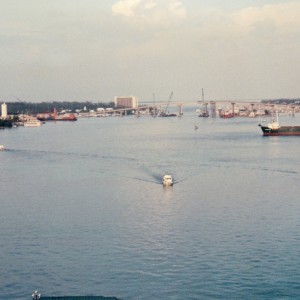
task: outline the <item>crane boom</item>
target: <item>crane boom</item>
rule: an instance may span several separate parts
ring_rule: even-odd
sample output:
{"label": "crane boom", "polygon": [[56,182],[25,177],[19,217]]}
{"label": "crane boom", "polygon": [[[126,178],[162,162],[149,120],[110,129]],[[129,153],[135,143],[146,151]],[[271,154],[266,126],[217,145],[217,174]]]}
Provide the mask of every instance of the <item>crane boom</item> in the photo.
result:
{"label": "crane boom", "polygon": [[168,111],[169,105],[173,95],[173,91],[172,91],[169,97],[166,108],[166,111]]}

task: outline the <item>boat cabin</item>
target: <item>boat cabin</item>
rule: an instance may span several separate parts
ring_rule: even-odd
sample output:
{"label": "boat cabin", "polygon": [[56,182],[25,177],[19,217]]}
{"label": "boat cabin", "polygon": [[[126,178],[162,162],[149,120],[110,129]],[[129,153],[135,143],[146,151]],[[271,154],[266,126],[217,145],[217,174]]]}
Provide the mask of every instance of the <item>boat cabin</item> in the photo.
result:
{"label": "boat cabin", "polygon": [[163,176],[162,180],[163,186],[172,186],[173,184],[173,180],[171,175],[166,174],[166,175]]}

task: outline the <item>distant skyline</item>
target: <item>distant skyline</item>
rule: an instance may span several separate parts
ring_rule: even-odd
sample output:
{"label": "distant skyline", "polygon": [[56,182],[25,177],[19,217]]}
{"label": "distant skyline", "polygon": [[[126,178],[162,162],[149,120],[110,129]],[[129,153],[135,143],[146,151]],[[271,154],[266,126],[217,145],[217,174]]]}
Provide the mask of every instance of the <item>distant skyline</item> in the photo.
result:
{"label": "distant skyline", "polygon": [[167,100],[171,92],[175,101],[201,100],[201,89],[204,88],[206,100],[258,100],[270,98],[300,98],[299,76],[300,72],[300,1],[268,0],[138,0],[0,0],[0,102],[14,101],[18,99],[35,102],[46,101],[94,101],[111,102],[115,96],[130,95],[136,96],[142,101],[150,100],[154,97],[159,101]]}

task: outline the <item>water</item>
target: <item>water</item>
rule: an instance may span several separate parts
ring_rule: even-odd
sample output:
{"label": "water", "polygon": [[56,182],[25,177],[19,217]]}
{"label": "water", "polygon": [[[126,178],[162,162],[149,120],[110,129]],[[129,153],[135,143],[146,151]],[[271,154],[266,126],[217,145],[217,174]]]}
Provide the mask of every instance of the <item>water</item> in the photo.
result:
{"label": "water", "polygon": [[[40,128],[20,128],[0,131],[0,144],[4,144],[8,150],[0,154],[1,171],[0,176],[0,246],[0,299],[29,299],[32,292],[37,289],[44,295],[52,296],[73,295],[98,295],[115,296],[125,299],[290,299],[300,298],[300,267],[299,252],[300,246],[299,155],[300,137],[263,137],[255,119],[210,120],[196,117],[191,111],[181,118],[161,118],[141,117],[82,119],[73,123],[48,123]],[[171,173],[177,183],[171,188],[162,188],[161,178],[164,173]],[[282,117],[281,123],[294,122],[300,124],[300,117],[296,116],[291,122],[291,117]],[[200,127],[194,131],[194,124]]]}

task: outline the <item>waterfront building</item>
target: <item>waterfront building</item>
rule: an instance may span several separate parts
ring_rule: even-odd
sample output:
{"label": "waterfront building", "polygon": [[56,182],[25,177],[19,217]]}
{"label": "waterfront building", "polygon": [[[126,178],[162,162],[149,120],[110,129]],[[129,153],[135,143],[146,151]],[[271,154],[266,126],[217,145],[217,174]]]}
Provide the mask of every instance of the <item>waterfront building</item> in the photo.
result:
{"label": "waterfront building", "polygon": [[8,115],[7,114],[7,104],[4,102],[1,106],[1,117],[2,119],[6,119]]}
{"label": "waterfront building", "polygon": [[115,96],[114,103],[116,108],[138,108],[138,98],[134,96],[117,96],[116,98]]}

